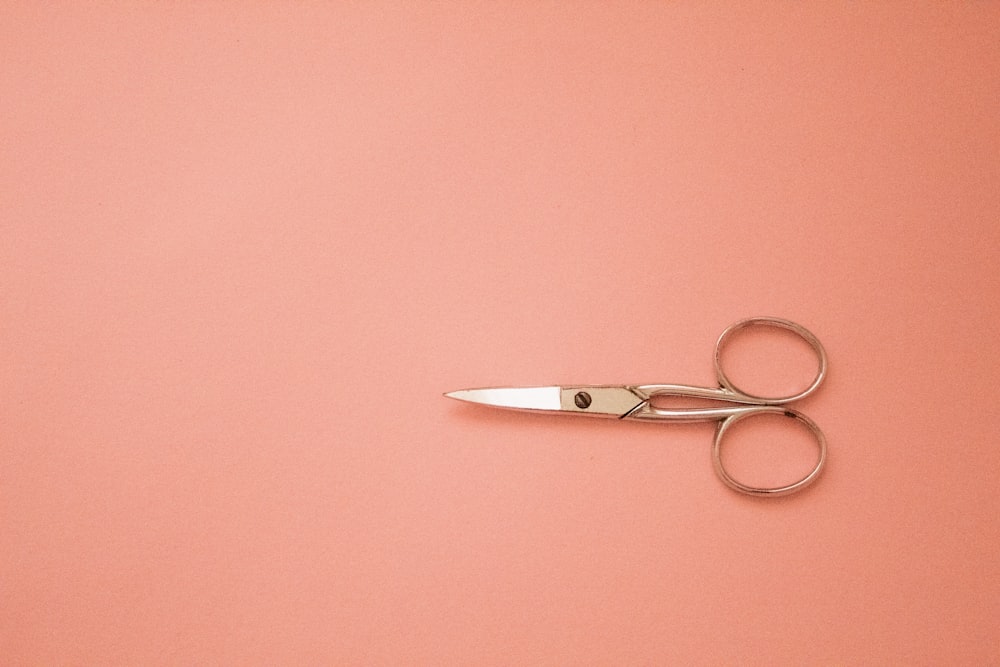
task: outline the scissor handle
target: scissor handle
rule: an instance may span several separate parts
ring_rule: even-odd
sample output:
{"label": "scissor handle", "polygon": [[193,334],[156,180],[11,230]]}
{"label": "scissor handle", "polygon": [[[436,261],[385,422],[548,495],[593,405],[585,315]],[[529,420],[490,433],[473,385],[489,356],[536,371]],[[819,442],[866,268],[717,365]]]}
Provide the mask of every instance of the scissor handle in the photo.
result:
{"label": "scissor handle", "polygon": [[[827,443],[824,435],[817,425],[811,419],[799,412],[779,406],[761,406],[746,408],[720,421],[717,429],[712,452],[713,463],[717,474],[724,483],[736,491],[755,496],[778,496],[790,494],[801,490],[816,480],[825,465],[827,454]],[[733,477],[726,469],[722,460],[722,444],[726,434],[733,425],[740,421],[761,414],[777,414],[796,419],[807,427],[813,435],[818,448],[819,458],[812,470],[801,479],[793,483],[776,487],[761,487],[744,484]]]}
{"label": "scissor handle", "polygon": [[[804,398],[816,390],[826,377],[828,363],[826,353],[822,345],[815,335],[797,323],[776,317],[753,317],[738,321],[724,330],[716,342],[714,358],[714,362],[717,378],[722,388],[742,397],[739,401],[761,405],[779,405],[792,402]],[[754,326],[776,327],[790,331],[805,341],[816,354],[819,365],[816,375],[810,384],[803,390],[796,394],[780,397],[765,397],[748,392],[736,386],[728,377],[723,367],[721,358],[723,349],[730,340],[732,335],[739,331]]]}

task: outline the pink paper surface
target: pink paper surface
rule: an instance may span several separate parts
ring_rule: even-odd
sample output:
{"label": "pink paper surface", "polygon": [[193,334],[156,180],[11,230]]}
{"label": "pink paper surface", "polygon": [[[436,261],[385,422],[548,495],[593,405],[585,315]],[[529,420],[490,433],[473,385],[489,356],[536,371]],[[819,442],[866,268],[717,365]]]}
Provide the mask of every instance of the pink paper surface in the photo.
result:
{"label": "pink paper surface", "polygon": [[[301,3],[7,3],[0,14],[0,662],[9,665],[64,664],[1000,664],[998,333],[1000,329],[1000,5],[992,3]],[[807,325],[825,344],[831,363],[827,384],[796,406],[820,423],[830,442],[824,477],[802,494],[771,501],[740,496],[717,481],[709,457],[713,427],[555,418],[478,409],[441,398],[441,392],[472,386],[590,382],[713,382],[712,343],[725,325],[748,315],[779,315]]]}

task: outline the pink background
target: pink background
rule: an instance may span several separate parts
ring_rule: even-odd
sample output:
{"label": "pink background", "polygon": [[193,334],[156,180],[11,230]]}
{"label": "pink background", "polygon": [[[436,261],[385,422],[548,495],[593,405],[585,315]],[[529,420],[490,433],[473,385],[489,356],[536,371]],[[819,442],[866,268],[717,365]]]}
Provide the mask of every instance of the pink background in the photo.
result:
{"label": "pink background", "polygon": [[[379,664],[1000,663],[998,335],[1000,331],[1000,5],[993,3],[453,3],[6,3],[0,13],[0,659],[5,664]],[[709,460],[710,425],[653,426],[494,412],[447,401],[440,392],[471,386],[571,382],[712,382],[711,344],[730,321],[757,313],[790,317],[815,331],[831,354],[830,380],[801,406],[830,438],[830,466],[814,488],[772,502],[736,495],[716,480]]]}

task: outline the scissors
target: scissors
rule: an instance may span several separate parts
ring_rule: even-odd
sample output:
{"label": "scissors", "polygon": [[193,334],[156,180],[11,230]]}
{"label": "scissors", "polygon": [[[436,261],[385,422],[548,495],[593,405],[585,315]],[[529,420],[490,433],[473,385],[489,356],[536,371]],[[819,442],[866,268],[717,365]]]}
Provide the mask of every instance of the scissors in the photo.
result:
{"label": "scissors", "polygon": [[[714,360],[719,387],[703,387],[675,384],[625,385],[590,385],[507,387],[466,389],[445,393],[446,397],[504,409],[622,419],[673,422],[718,421],[712,452],[713,467],[721,480],[735,491],[756,496],[781,496],[802,490],[817,479],[826,462],[827,446],[824,434],[811,419],[786,405],[813,393],[825,379],[828,365],[826,352],[817,338],[807,329],[791,321],[774,317],[754,317],[738,321],[724,330],[716,342]],[[724,466],[721,454],[724,437],[736,423],[747,418],[769,414],[789,417],[805,425],[814,437],[818,452],[818,459],[814,468],[798,481],[782,486],[766,487],[744,484],[733,477]],[[810,345],[818,360],[818,370],[810,384],[799,393],[775,397],[758,396],[740,389],[729,379],[722,365],[722,352],[734,333],[750,327],[774,327],[790,331]],[[675,397],[712,400],[730,404],[717,407],[670,409],[653,406],[653,397]]]}

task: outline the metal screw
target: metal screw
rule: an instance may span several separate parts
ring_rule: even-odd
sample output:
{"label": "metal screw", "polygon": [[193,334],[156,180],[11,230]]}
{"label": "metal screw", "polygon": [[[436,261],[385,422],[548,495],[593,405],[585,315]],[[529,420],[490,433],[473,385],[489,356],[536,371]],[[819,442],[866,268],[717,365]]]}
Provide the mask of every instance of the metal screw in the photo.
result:
{"label": "metal screw", "polygon": [[574,398],[574,402],[577,407],[581,409],[586,409],[591,405],[592,401],[591,396],[587,393],[582,391],[575,394]]}

